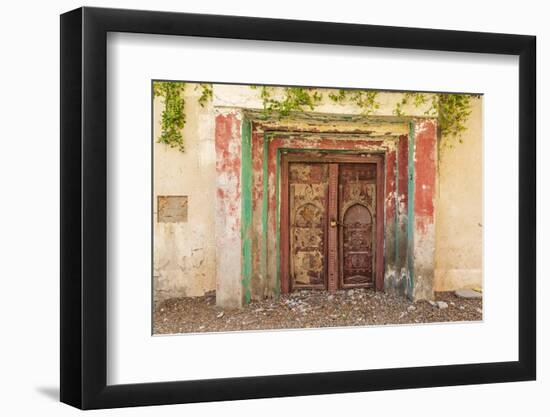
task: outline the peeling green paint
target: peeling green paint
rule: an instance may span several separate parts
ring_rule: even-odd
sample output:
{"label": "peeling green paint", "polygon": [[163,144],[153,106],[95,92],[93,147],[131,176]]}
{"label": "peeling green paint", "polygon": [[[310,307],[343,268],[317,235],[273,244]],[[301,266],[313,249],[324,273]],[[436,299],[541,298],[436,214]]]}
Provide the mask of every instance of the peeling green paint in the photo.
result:
{"label": "peeling green paint", "polygon": [[408,278],[407,295],[411,300],[413,296],[414,280],[414,234],[414,170],[415,126],[412,120],[409,125],[408,166],[408,224],[407,222],[408,256],[407,260],[408,266]]}
{"label": "peeling green paint", "polygon": [[276,158],[276,186],[275,190],[276,206],[276,275],[274,293],[278,297],[280,293],[280,230],[280,214],[279,203],[280,205],[279,196],[280,193],[279,188],[280,156],[280,150],[278,148]]}
{"label": "peeling green paint", "polygon": [[268,218],[268,177],[268,137],[264,132],[263,139],[263,164],[262,168],[263,172],[263,176],[262,207],[262,237],[260,261],[261,263],[261,273],[263,278],[267,283],[267,262]]}
{"label": "peeling green paint", "polygon": [[247,304],[251,301],[251,284],[252,262],[252,254],[251,250],[252,244],[251,234],[252,228],[252,166],[251,143],[251,122],[243,119],[241,131],[242,140],[241,149],[241,227],[242,253],[242,282],[244,293],[244,299]]}
{"label": "peeling green paint", "polygon": [[[399,235],[398,237],[399,231],[399,199],[399,146],[396,146],[395,167],[395,219],[394,218],[395,226],[394,224],[395,232],[395,266],[397,270],[399,267]],[[401,273],[398,270],[396,273],[397,274]]]}

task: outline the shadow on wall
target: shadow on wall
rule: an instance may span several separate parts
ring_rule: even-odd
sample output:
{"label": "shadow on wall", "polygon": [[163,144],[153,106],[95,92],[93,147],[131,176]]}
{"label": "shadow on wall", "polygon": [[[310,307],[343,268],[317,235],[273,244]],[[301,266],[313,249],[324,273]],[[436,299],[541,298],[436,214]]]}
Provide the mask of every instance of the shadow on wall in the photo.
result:
{"label": "shadow on wall", "polygon": [[45,397],[56,402],[60,401],[60,391],[59,387],[55,386],[48,386],[44,387],[36,387],[36,391],[41,394]]}

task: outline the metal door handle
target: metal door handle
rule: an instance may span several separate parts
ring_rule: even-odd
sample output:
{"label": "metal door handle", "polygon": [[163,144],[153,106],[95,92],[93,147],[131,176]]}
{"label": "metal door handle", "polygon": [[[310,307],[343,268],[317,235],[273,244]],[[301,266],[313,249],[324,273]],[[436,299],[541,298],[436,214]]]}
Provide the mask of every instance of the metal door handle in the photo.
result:
{"label": "metal door handle", "polygon": [[345,227],[345,224],[341,222],[334,219],[333,218],[330,222],[330,226],[333,227],[339,226],[344,227]]}

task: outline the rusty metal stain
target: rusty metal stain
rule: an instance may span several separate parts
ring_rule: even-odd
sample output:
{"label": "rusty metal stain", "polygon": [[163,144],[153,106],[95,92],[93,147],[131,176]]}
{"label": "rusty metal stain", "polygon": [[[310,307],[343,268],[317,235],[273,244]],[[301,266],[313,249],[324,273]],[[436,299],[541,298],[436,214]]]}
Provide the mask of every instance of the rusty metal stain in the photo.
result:
{"label": "rusty metal stain", "polygon": [[174,223],[187,222],[188,218],[188,196],[158,196],[158,223]]}

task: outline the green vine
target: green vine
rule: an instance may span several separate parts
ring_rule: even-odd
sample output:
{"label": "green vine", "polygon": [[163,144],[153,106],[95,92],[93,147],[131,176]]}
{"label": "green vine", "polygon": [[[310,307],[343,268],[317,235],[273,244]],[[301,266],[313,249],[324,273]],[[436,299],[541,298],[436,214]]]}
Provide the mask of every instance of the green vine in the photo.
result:
{"label": "green vine", "polygon": [[[153,92],[154,96],[162,97],[164,106],[161,117],[161,133],[157,142],[166,144],[173,148],[176,148],[183,152],[185,148],[184,140],[182,132],[186,122],[185,103],[183,96],[186,84],[185,82],[163,81],[153,81]],[[213,98],[213,89],[212,84],[201,83],[196,85],[195,90],[201,88],[201,93],[198,102],[202,108]]]}
{"label": "green vine", "polygon": [[471,113],[471,102],[472,98],[480,98],[477,96],[462,94],[438,94],[437,107],[437,111],[441,132],[444,136],[456,139],[458,139],[459,143],[463,143],[462,136],[463,133],[466,129],[466,123]]}
{"label": "green vine", "polygon": [[200,88],[202,90],[201,95],[198,100],[199,103],[201,107],[205,107],[206,103],[210,101],[212,99],[213,95],[213,89],[212,84],[200,83],[195,87],[195,91],[196,90]]}
{"label": "green vine", "polygon": [[[421,106],[429,106],[424,114],[429,117],[437,117],[441,135],[445,140],[452,139],[462,143],[462,135],[466,129],[466,122],[471,113],[471,100],[480,95],[456,94],[450,94],[444,93],[432,94],[409,92],[404,92],[401,101],[397,102],[393,111],[396,116],[405,116],[404,108],[409,104],[417,108]],[[323,94],[316,89],[310,88],[284,88],[282,99],[275,98],[275,88],[264,86],[250,86],[255,89],[260,88],[260,97],[263,103],[264,116],[277,115],[281,117],[287,116],[292,112],[298,112],[308,108],[312,111],[323,98]],[[332,102],[341,104],[346,102],[354,104],[360,108],[362,115],[368,116],[381,107],[377,99],[379,92],[366,90],[340,89],[328,93],[328,97]]]}
{"label": "green vine", "polygon": [[[417,108],[428,103],[430,95],[431,97],[430,106],[424,113],[426,116],[438,118],[438,124],[441,136],[448,140],[449,138],[457,140],[459,143],[463,143],[462,135],[466,128],[466,123],[471,113],[471,100],[481,96],[470,94],[458,94],[444,93],[430,94],[405,92],[403,96],[402,100],[396,104],[394,111],[395,115],[400,116],[404,115],[404,106],[408,105],[412,105]],[[452,143],[443,143],[446,145],[452,146]]]}
{"label": "green vine", "polygon": [[[322,94],[316,90],[303,88],[291,87],[285,87],[283,91],[283,97],[279,100],[274,97],[274,87],[262,86],[260,88],[260,94],[263,104],[263,111],[265,116],[276,114],[280,117],[287,117],[292,111],[304,111],[306,108],[312,111],[314,110],[316,105],[322,100]],[[256,86],[250,86],[254,89],[259,88]]]}
{"label": "green vine", "polygon": [[375,110],[379,109],[380,105],[376,100],[379,91],[355,90],[339,89],[337,93],[332,92],[327,95],[334,103],[341,103],[345,101],[351,102],[358,106],[361,110],[362,114],[366,116],[372,114]]}
{"label": "green vine", "polygon": [[158,96],[163,98],[164,108],[161,117],[161,133],[157,142],[166,144],[173,148],[177,148],[183,152],[184,146],[183,136],[181,132],[186,122],[185,111],[185,101],[183,97],[183,93],[185,88],[185,82],[180,82],[155,81],[153,84],[153,90],[154,96]]}
{"label": "green vine", "polygon": [[[410,92],[404,92],[400,101],[396,103],[393,113],[397,116],[405,116],[405,107],[411,105],[415,107],[428,106],[424,114],[429,117],[437,117],[441,136],[446,139],[452,139],[462,143],[462,135],[466,129],[466,123],[471,113],[471,100],[479,95],[435,93],[434,94]],[[164,105],[161,118],[161,133],[157,142],[165,144],[184,152],[184,140],[182,132],[186,122],[184,92],[186,84],[182,82],[154,81],[153,86],[154,95],[162,97]],[[257,86],[251,85],[251,89],[259,89],[262,102],[264,117],[272,116],[287,117],[293,112],[313,111],[322,101],[324,97],[323,93],[317,89],[313,88],[289,87],[279,88],[267,86]],[[381,106],[377,100],[379,92],[370,90],[339,89],[329,91],[327,95],[332,102],[341,104],[352,103],[361,109],[361,114],[367,116],[372,114]],[[195,86],[195,90],[202,90],[197,102],[203,107],[213,98],[213,85],[208,83],[200,83]]]}

